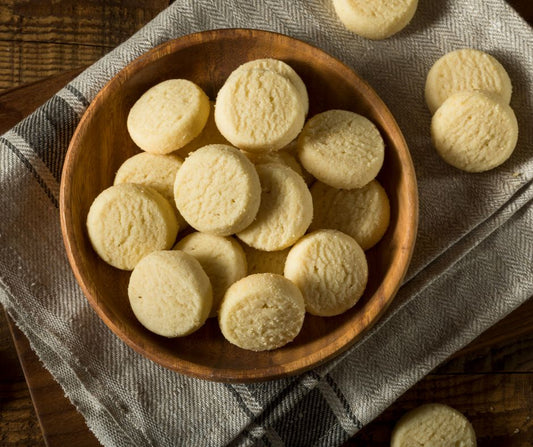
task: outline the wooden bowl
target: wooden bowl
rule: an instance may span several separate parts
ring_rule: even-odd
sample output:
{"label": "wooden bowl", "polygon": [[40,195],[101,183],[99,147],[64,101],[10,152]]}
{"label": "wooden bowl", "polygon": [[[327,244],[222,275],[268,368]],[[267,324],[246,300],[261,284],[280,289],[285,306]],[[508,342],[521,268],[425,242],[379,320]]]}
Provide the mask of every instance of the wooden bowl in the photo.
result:
{"label": "wooden bowl", "polygon": [[[240,382],[273,379],[302,372],[330,359],[344,351],[381,316],[397,292],[408,266],[415,241],[418,213],[416,179],[408,148],[393,116],[375,92],[347,66],[320,50],[303,42],[283,35],[256,30],[232,29],[208,31],[190,35],[162,44],[134,61],[119,73],[100,91],[83,116],[70,144],[64,166],[61,184],[60,211],[62,230],[68,257],[77,280],[93,308],[114,333],[135,350],[165,367],[195,377],[217,381]],[[266,57],[277,58],[290,64],[299,74],[307,86],[310,100],[310,116],[332,108],[351,110],[367,117],[378,126],[386,142],[385,163],[378,177],[388,194],[391,205],[390,227],[381,242],[367,253],[369,264],[369,281],[365,294],[353,308],[340,316],[323,318],[307,315],[301,332],[294,341],[279,349],[268,352],[254,352],[243,350],[224,340],[215,318],[210,320],[197,332],[182,338],[168,339],[149,332],[136,319],[129,305],[127,287],[130,273],[118,270],[104,263],[92,249],[85,226],[88,210],[95,197],[104,189],[112,185],[115,173],[123,161],[139,151],[127,133],[126,122],[129,109],[147,88],[169,78],[184,78],[195,82],[213,99],[231,71],[246,61]]]}

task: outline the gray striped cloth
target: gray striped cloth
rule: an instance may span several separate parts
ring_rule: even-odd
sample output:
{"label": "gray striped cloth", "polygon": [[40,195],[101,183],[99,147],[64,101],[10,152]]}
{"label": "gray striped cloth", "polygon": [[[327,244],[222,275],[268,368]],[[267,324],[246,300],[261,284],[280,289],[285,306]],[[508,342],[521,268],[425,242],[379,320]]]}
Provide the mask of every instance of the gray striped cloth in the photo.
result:
{"label": "gray striped cloth", "polygon": [[[30,341],[31,345],[83,416],[101,443],[108,446],[201,446],[240,445],[335,446],[354,434],[438,364],[533,295],[533,123],[533,31],[503,0],[422,0],[411,24],[401,33],[386,41],[370,41],[357,37],[343,28],[327,0],[230,0],[178,0],[143,29],[84,72],[28,118],[0,138],[0,300]],[[310,42],[349,64],[376,89],[396,117],[410,147],[419,182],[420,222],[417,244],[408,275],[388,313],[359,343],[337,360],[300,376],[250,385],[213,383],[190,378],[167,370],[133,352],[104,325],[88,305],[71,272],[62,243],[58,210],[59,182],[67,145],[83,112],[102,86],[131,60],[164,41],[196,31],[231,27],[246,27],[276,31]],[[443,163],[431,147],[429,135],[430,116],[423,99],[425,76],[432,63],[445,52],[464,47],[480,48],[497,57],[508,70],[514,85],[512,104],[519,121],[520,137],[517,149],[508,162],[493,171],[480,174],[465,174]]]}

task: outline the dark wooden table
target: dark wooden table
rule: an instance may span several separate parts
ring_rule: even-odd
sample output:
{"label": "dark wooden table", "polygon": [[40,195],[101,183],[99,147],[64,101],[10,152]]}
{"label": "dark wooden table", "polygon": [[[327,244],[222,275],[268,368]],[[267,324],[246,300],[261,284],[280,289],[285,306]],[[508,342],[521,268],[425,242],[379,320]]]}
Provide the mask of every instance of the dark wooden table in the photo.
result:
{"label": "dark wooden table", "polygon": [[[77,74],[80,70],[99,58],[127,38],[169,4],[169,0],[94,0],[83,2],[72,0],[2,0],[0,7],[0,134],[32,111]],[[533,300],[530,300],[449,360],[406,393],[378,418],[348,442],[346,446],[388,446],[392,427],[404,412],[423,403],[439,401],[450,405],[462,412],[472,421],[482,447],[523,447],[533,445]],[[4,314],[0,312],[0,446],[95,446],[99,444],[87,428],[82,417],[64,396],[62,390],[40,363],[24,336]],[[529,22],[533,25],[533,0],[508,0]]]}

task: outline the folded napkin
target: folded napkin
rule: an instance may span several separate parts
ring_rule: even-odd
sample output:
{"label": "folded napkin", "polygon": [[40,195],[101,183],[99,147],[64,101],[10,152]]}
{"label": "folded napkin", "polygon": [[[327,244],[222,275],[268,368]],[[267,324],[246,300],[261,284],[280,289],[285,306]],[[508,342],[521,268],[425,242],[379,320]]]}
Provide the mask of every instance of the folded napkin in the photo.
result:
{"label": "folded napkin", "polygon": [[[109,446],[240,445],[334,446],[342,443],[442,361],[533,295],[533,125],[533,30],[501,0],[423,0],[411,24],[401,33],[385,41],[368,41],[349,32],[338,21],[329,0],[265,0],[259,3],[246,0],[178,0],[135,35],[84,72],[28,118],[0,138],[0,182],[0,300],[79,411],[102,444]],[[365,337],[341,357],[301,376],[255,384],[219,384],[195,379],[169,371],[135,353],[116,337],[93,312],[76,283],[66,258],[59,225],[58,195],[61,170],[68,142],[84,110],[102,86],[131,60],[163,41],[197,31],[231,27],[246,27],[276,31],[310,42],[350,65],[375,88],[396,117],[410,147],[419,182],[420,216],[418,239],[408,276],[388,312]],[[514,86],[512,104],[520,125],[519,143],[510,161],[488,173],[468,174],[447,166],[430,146],[430,116],[423,99],[425,76],[433,62],[445,52],[464,47],[482,49],[496,56],[508,70]]]}

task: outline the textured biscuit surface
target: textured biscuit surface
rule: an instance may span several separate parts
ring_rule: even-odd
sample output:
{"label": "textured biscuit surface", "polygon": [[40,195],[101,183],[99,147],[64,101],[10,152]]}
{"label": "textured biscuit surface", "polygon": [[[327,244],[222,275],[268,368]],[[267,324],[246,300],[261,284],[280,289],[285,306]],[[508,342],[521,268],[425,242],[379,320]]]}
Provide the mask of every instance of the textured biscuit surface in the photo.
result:
{"label": "textured biscuit surface", "polygon": [[409,412],[399,420],[393,431],[391,441],[391,447],[410,447],[414,446],[435,447],[447,447],[451,446],[470,447],[476,447],[477,443],[474,430],[470,422],[458,411],[448,406],[441,404],[432,403],[420,406]]}
{"label": "textured biscuit surface", "polygon": [[163,196],[175,209],[180,230],[187,225],[185,221],[178,211],[175,205],[173,188],[176,175],[183,162],[181,157],[172,154],[164,155],[142,152],[126,160],[120,167],[115,175],[114,184],[129,183],[135,183],[151,187]]}
{"label": "textured biscuit surface", "polygon": [[238,237],[248,245],[260,250],[271,251],[281,250],[290,246],[304,235],[312,220],[313,212],[312,197],[302,177],[291,169],[280,164],[273,163],[256,166],[262,190],[259,210],[255,219],[248,227],[237,233]]}
{"label": "textured biscuit surface", "polygon": [[209,278],[211,282],[213,293],[213,304],[210,315],[211,317],[216,316],[221,301],[228,287],[238,280],[247,275],[247,265],[245,253],[239,243],[235,240],[231,238],[212,235],[205,233],[195,232],[182,239],[175,245],[174,249],[183,251],[191,255],[197,259]]}
{"label": "textured biscuit surface", "polygon": [[311,189],[313,200],[314,217],[309,230],[328,229],[335,229],[347,234],[356,240],[363,250],[367,250],[373,246],[382,238],[386,231],[390,220],[390,205],[386,192],[377,180],[373,180],[361,188],[349,190],[341,190],[331,187],[320,182],[315,182]]}
{"label": "textured biscuit surface", "polygon": [[265,273],[247,276],[231,286],[226,293],[219,311],[219,324],[225,338],[230,342],[244,349],[256,351],[270,350],[278,348],[293,340],[300,331],[303,324],[305,313],[304,301],[301,293],[293,283],[280,275]]}
{"label": "textured biscuit surface", "polygon": [[184,336],[194,331],[203,325],[211,310],[212,298],[211,286],[208,277],[194,257],[184,252],[172,250],[154,252],[142,259],[136,266],[131,275],[128,288],[129,300],[133,311],[138,320],[148,329],[157,334],[168,337]]}
{"label": "textured biscuit surface", "polygon": [[383,163],[384,157],[384,142],[376,126],[366,118],[353,112],[342,110],[331,110],[316,115],[306,123],[303,130],[298,138],[298,154],[303,167],[319,180],[335,188],[344,189],[360,188],[375,178]]}
{"label": "textured biscuit surface", "polygon": [[136,184],[125,183],[109,187],[97,196],[90,208],[87,218],[87,228],[89,237],[94,249],[103,260],[117,268],[131,271],[142,258],[153,251],[169,249],[173,244],[179,228],[175,212],[167,200],[152,188]]}
{"label": "textured biscuit surface", "polygon": [[333,0],[334,7],[339,18],[348,29],[364,37],[371,39],[384,39],[389,37],[403,29],[410,22],[416,11],[419,0]]}
{"label": "textured biscuit surface", "polygon": [[430,110],[433,114],[447,98],[455,93],[463,91],[474,91],[479,90],[500,96],[502,100],[508,104],[511,98],[512,86],[509,76],[504,67],[492,56],[479,50],[469,49],[460,49],[446,54],[436,61],[428,73],[425,86],[425,99]]}
{"label": "textured biscuit surface", "polygon": [[291,249],[285,263],[284,275],[298,286],[304,297],[306,309],[311,314],[321,316],[332,316],[340,314],[352,307],[363,294],[368,278],[368,267],[364,252],[353,238],[337,230],[320,230],[307,235],[297,242]]}
{"label": "textured biscuit surface", "polygon": [[209,100],[206,94],[195,84],[190,81],[182,79],[172,79],[160,83],[151,88],[140,97],[130,110],[127,121],[127,126],[130,136],[137,145],[145,151],[158,154],[164,154],[169,153],[182,147],[199,135],[206,123],[209,113]]}
{"label": "textured biscuit surface", "polygon": [[243,248],[246,256],[248,268],[248,274],[263,273],[273,273],[283,275],[285,262],[290,249],[289,248],[278,251],[268,251],[258,250],[243,243]]}
{"label": "textured biscuit surface", "polygon": [[241,151],[230,146],[224,145],[209,145],[201,148],[189,155],[176,175],[174,187],[174,194],[177,207],[184,218],[191,226],[199,231],[224,236],[230,235],[247,227],[254,219],[259,208],[261,193],[259,178],[254,166]]}
{"label": "textured biscuit surface", "polygon": [[251,152],[260,152],[278,150],[282,148],[294,139],[302,129],[305,118],[305,110],[299,92],[288,78],[269,70],[251,69],[237,72],[230,76],[217,95],[215,110],[215,122],[222,135],[236,147]]}
{"label": "textured biscuit surface", "polygon": [[212,144],[223,144],[227,145],[231,144],[222,135],[215,124],[214,113],[215,105],[214,101],[210,101],[210,112],[206,123],[200,134],[190,142],[183,147],[179,149],[179,154],[184,157],[198,149],[204,146]]}
{"label": "textured biscuit surface", "polygon": [[480,172],[492,169],[500,165],[510,157],[517,143],[518,135],[518,124],[513,110],[497,96],[486,94],[482,92],[460,92],[449,97],[436,112],[432,119],[431,126],[431,134],[433,145],[441,157],[448,163],[457,168],[470,172]]}
{"label": "textured biscuit surface", "polygon": [[306,86],[300,77],[292,67],[286,63],[280,60],[269,58],[263,58],[250,61],[239,66],[232,74],[242,72],[240,71],[255,69],[269,70],[281,75],[288,79],[296,88],[300,96],[304,109],[305,114],[308,114],[309,104],[309,100]]}
{"label": "textured biscuit surface", "polygon": [[281,151],[258,153],[248,152],[244,152],[246,156],[250,159],[254,165],[273,163],[279,163],[283,165],[287,166],[292,169],[296,172],[303,177],[303,171],[301,166],[294,156],[288,152],[284,150],[279,150]]}

